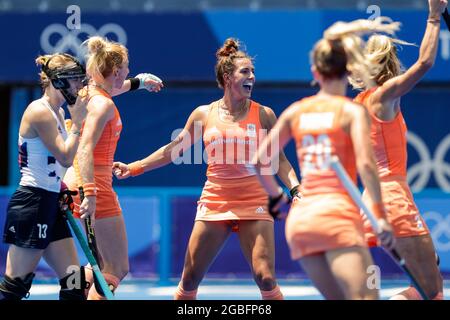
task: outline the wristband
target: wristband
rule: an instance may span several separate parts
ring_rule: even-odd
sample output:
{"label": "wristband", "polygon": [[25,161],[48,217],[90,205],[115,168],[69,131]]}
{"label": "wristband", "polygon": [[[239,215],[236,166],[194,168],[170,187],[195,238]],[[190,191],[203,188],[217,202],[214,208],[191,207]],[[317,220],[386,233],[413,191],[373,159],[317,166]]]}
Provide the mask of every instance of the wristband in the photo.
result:
{"label": "wristband", "polygon": [[95,197],[97,196],[97,192],[94,190],[84,190],[84,196],[91,196]]}
{"label": "wristband", "polygon": [[144,168],[143,170],[142,162],[139,160],[132,163],[128,164],[128,166],[131,176],[134,177],[140,175],[144,173]]}
{"label": "wristband", "polygon": [[435,18],[433,19],[427,19],[427,22],[430,23],[440,23],[440,19]]}
{"label": "wristband", "polygon": [[296,196],[300,198],[301,197],[300,193],[298,189],[300,188],[300,185],[298,185],[294,186],[290,191],[290,194],[293,199]]}
{"label": "wristband", "polygon": [[97,196],[97,189],[95,183],[86,183],[84,184],[83,185],[83,192],[85,196]]}
{"label": "wristband", "polygon": [[140,83],[138,89],[142,89],[153,90],[155,87],[156,86],[152,84],[146,85],[145,83],[146,79],[150,79],[158,83],[162,83],[162,80],[158,77],[150,73],[143,73],[136,75],[136,77],[135,78],[140,80]]}
{"label": "wristband", "polygon": [[141,84],[141,80],[138,78],[130,78],[127,80],[130,80],[130,90],[128,91],[133,91],[139,89]]}

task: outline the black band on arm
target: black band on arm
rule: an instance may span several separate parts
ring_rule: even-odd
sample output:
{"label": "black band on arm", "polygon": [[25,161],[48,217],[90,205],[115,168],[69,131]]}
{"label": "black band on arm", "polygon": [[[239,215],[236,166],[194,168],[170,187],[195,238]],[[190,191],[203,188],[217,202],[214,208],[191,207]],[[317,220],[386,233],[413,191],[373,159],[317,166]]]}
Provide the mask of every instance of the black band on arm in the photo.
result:
{"label": "black band on arm", "polygon": [[301,185],[296,185],[298,186],[294,186],[290,191],[290,194],[292,198],[296,196],[298,196],[299,192],[299,190],[298,190],[300,186]]}
{"label": "black band on arm", "polygon": [[130,78],[127,80],[130,80],[130,90],[128,91],[131,91],[139,89],[140,83],[140,79],[138,78]]}

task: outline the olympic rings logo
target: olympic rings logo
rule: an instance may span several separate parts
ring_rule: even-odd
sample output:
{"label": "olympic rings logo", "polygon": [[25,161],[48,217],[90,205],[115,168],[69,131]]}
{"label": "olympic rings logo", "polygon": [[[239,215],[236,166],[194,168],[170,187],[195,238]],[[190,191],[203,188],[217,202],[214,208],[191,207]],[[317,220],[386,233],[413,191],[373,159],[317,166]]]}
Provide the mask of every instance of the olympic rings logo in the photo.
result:
{"label": "olympic rings logo", "polygon": [[96,30],[92,25],[84,23],[82,24],[80,29],[69,30],[65,25],[55,23],[48,26],[42,32],[40,39],[41,48],[47,53],[64,52],[66,53],[70,51],[73,54],[79,59],[83,59],[85,54],[85,50],[81,45],[84,40],[91,36],[98,35],[103,37],[110,36],[114,36],[109,38],[126,46],[127,40],[127,35],[124,29],[120,25],[113,23],[104,24],[100,29]]}
{"label": "olympic rings logo", "polygon": [[427,146],[419,136],[409,131],[407,137],[408,142],[417,152],[421,162],[411,165],[408,169],[408,183],[410,184],[412,192],[418,192],[425,188],[427,185],[432,172],[433,173],[436,181],[443,192],[450,192],[450,183],[447,179],[450,175],[450,163],[445,162],[445,157],[450,147],[450,134],[447,135],[439,144],[436,149],[432,158]]}
{"label": "olympic rings logo", "polygon": [[440,213],[435,211],[430,211],[423,214],[423,218],[425,219],[427,224],[430,228],[430,233],[437,251],[450,251],[450,214],[445,217]]}

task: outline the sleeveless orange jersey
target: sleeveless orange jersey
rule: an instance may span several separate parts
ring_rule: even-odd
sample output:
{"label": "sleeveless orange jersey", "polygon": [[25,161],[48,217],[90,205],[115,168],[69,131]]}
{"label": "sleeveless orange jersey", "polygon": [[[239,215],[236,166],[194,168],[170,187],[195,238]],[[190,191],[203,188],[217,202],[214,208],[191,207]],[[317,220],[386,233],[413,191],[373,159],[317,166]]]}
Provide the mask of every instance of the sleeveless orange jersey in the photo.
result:
{"label": "sleeveless orange jersey", "polygon": [[203,138],[208,158],[207,180],[203,189],[198,205],[196,220],[218,221],[229,220],[265,220],[274,221],[267,210],[267,194],[259,182],[254,172],[249,166],[252,157],[256,152],[258,144],[266,133],[262,129],[259,117],[260,107],[258,103],[251,101],[248,113],[246,118],[236,123],[227,123],[219,118],[219,101],[211,103],[207,119],[204,128]]}
{"label": "sleeveless orange jersey", "polygon": [[296,143],[299,162],[302,175],[302,186],[304,195],[311,194],[336,192],[341,193],[346,193],[345,189],[335,173],[327,163],[332,155],[337,155],[343,166],[354,181],[356,181],[356,167],[353,146],[350,136],[342,130],[339,123],[344,103],[350,101],[344,97],[336,97],[332,99],[314,96],[302,100],[292,122],[292,133]]}
{"label": "sleeveless orange jersey", "polygon": [[[97,189],[97,198],[96,211],[95,215],[97,219],[105,218],[115,216],[121,214],[121,209],[117,196],[112,187],[112,166],[117,145],[122,128],[122,122],[117,108],[114,104],[114,118],[107,122],[93,152],[94,158],[94,178]],[[82,184],[78,170],[77,159],[74,160],[74,169],[67,172],[66,177],[67,184],[71,190],[76,190],[78,186]],[[88,87],[89,100],[95,96],[100,95],[112,100],[110,95],[102,89],[92,86]],[[79,208],[80,200],[77,194],[74,198],[75,205],[74,210],[74,215],[79,216],[78,212]],[[84,124],[81,130],[81,135],[83,134]]]}
{"label": "sleeveless orange jersey", "polygon": [[258,146],[258,142],[262,140],[261,133],[261,126],[259,117],[260,107],[256,102],[250,101],[250,109],[246,118],[238,123],[230,123],[222,121],[219,117],[219,107],[218,103],[211,104],[211,108],[207,118],[204,130],[203,139],[208,158],[207,177],[211,177],[229,179],[247,177],[254,174],[253,170],[249,169],[248,165],[256,151]]}
{"label": "sleeveless orange jersey", "polygon": [[[120,135],[122,128],[122,123],[119,112],[116,106],[114,104],[114,118],[107,122],[103,130],[102,134],[95,147],[94,152],[94,165],[105,166],[112,166],[117,145]],[[97,95],[103,96],[112,101],[111,97],[108,93],[103,90],[96,87],[89,87],[89,101],[93,97]]]}
{"label": "sleeveless orange jersey", "polygon": [[[384,204],[387,211],[387,217],[393,228],[396,237],[402,237],[417,236],[429,234],[429,230],[416,205],[406,179],[407,171],[407,127],[400,111],[393,120],[387,121],[380,120],[372,113],[369,105],[370,97],[377,87],[361,92],[355,99],[355,102],[361,103],[368,109],[371,116],[371,131],[370,136],[374,151],[379,175],[382,194]],[[364,217],[364,222],[367,242],[371,246],[377,245],[377,238],[372,229],[368,220]],[[363,196],[365,201],[369,201],[366,191]]]}
{"label": "sleeveless orange jersey", "polygon": [[[407,169],[407,142],[406,138],[407,128],[401,112],[400,111],[392,121],[383,121],[377,118],[368,107],[371,118],[371,133],[370,137],[374,150],[377,166],[380,178],[391,176],[397,176],[406,177]],[[367,107],[368,100],[371,95],[378,87],[374,87],[359,94],[355,99],[355,101]]]}
{"label": "sleeveless orange jersey", "polygon": [[355,155],[351,138],[340,126],[340,120],[344,105],[350,100],[342,96],[330,97],[313,96],[302,100],[297,105],[291,123],[291,131],[296,143],[298,156],[302,177],[303,198],[293,204],[286,222],[286,238],[290,248],[292,259],[296,260],[305,256],[324,252],[335,249],[356,246],[365,246],[362,220],[357,207],[350,198],[333,169],[329,165],[329,161],[333,155],[338,156],[342,164],[352,179],[356,182],[356,170]]}

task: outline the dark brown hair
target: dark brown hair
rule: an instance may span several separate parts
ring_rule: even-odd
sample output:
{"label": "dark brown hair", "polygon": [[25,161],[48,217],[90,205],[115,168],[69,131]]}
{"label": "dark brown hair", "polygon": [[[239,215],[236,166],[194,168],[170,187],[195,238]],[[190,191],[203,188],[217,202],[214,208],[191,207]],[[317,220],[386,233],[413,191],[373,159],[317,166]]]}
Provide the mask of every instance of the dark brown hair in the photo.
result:
{"label": "dark brown hair", "polygon": [[217,61],[215,68],[216,76],[216,80],[220,88],[224,88],[225,83],[224,80],[224,74],[233,74],[235,67],[234,60],[244,58],[248,59],[252,61],[253,59],[245,52],[239,49],[240,45],[239,40],[232,38],[228,38],[224,43],[222,47],[218,49],[216,53]]}

